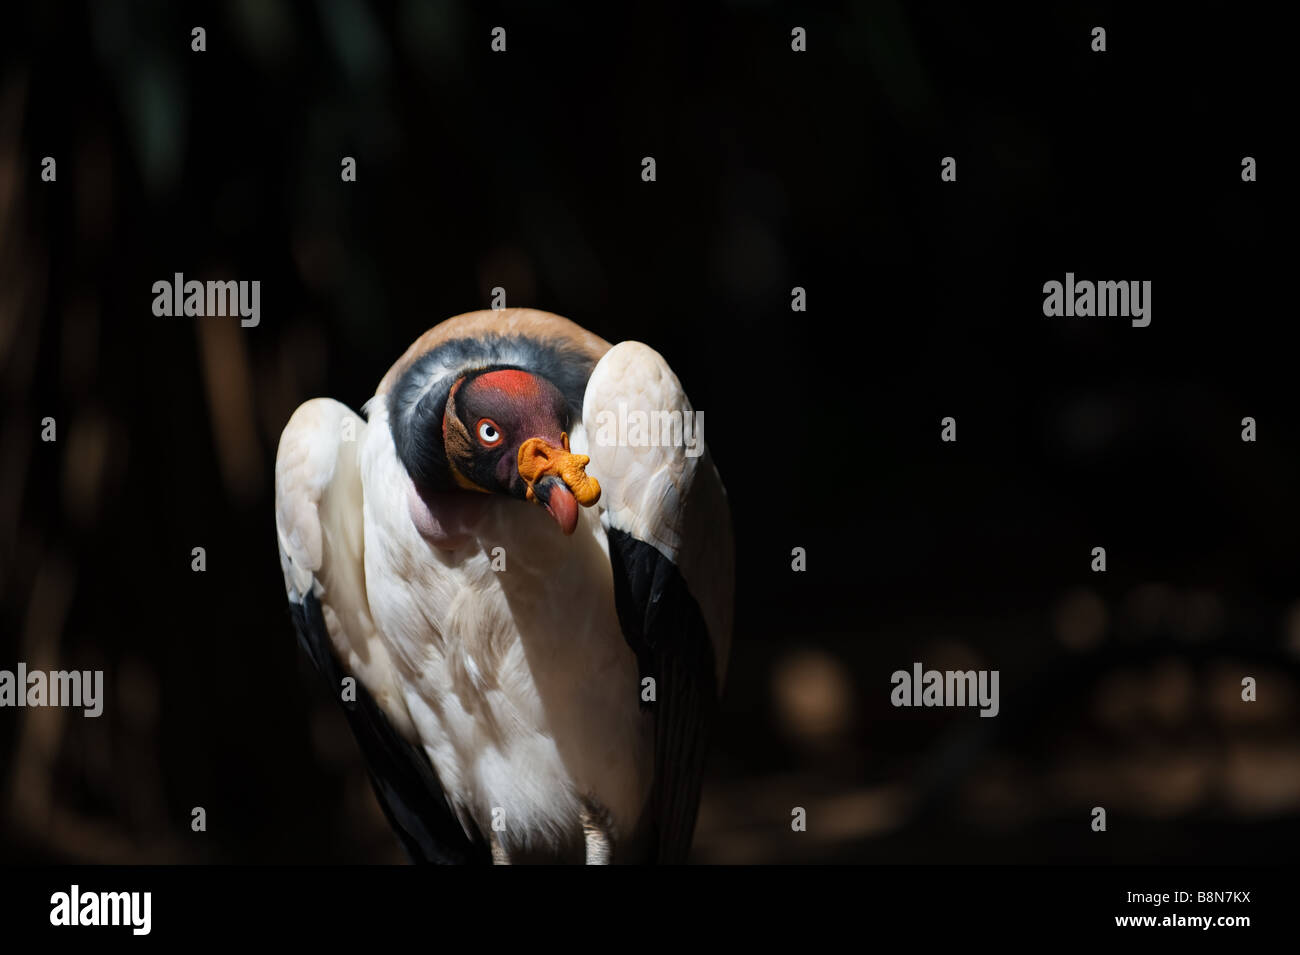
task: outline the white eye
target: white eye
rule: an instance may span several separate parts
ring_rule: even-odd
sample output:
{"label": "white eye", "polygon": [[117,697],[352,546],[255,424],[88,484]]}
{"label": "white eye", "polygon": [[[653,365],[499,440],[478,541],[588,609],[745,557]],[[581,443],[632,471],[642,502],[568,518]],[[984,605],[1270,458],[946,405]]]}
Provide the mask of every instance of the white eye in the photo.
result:
{"label": "white eye", "polygon": [[482,442],[489,445],[494,444],[500,440],[500,433],[494,424],[488,420],[483,420],[479,423],[478,432],[478,436]]}

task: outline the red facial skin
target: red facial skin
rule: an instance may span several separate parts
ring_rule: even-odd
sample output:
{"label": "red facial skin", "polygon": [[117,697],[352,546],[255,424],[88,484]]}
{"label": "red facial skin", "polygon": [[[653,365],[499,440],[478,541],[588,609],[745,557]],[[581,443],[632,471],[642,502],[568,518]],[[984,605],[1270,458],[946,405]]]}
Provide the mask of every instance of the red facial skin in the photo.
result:
{"label": "red facial skin", "polygon": [[[443,420],[443,437],[451,467],[466,490],[419,494],[412,484],[408,489],[408,505],[413,523],[424,538],[439,549],[453,550],[471,541],[490,493],[542,503],[566,536],[575,532],[579,518],[579,505],[571,489],[559,477],[538,477],[531,485],[520,476],[519,447],[530,438],[539,439],[559,456],[569,456],[563,422],[567,415],[563,397],[551,382],[519,369],[499,369],[455,382],[449,393],[448,411]],[[491,439],[482,436],[485,422],[495,434]]]}

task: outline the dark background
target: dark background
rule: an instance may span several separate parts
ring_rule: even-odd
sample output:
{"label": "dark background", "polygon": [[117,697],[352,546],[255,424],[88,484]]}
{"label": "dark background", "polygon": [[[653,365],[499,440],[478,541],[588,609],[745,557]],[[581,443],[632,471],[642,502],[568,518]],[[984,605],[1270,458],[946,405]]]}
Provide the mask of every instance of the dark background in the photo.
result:
{"label": "dark background", "polygon": [[[357,408],[417,334],[449,316],[489,306],[489,290],[568,317],[610,340],[643,339],[665,354],[690,394],[732,499],[738,554],[737,620],[725,710],[696,834],[698,862],[1275,861],[1300,837],[1300,558],[1295,549],[1300,458],[1281,182],[1292,173],[1278,144],[1295,111],[1282,80],[1292,53],[1270,4],[1195,4],[1138,15],[1129,4],[825,4],[807,11],[767,2],[538,9],[532,4],[238,2],[211,6],[115,2],[41,4],[5,13],[0,122],[0,668],[104,668],[107,702],[97,721],[58,709],[0,711],[0,861],[401,861],[338,708],[295,644],[276,555],[271,476],[278,435],[297,403],[326,394]],[[1000,669],[1002,714],[891,708],[889,675],[911,666]],[[1043,318],[1042,284],[1069,271],[1083,279],[1152,280],[1152,324]],[[174,274],[262,281],[262,322],[153,317],[151,284]],[[1240,702],[1243,675],[1259,679],[1259,702]],[[809,832],[790,832],[791,807],[808,809]],[[791,27],[808,29],[808,53],[790,52]],[[939,442],[943,416],[958,419],[958,443]],[[491,27],[507,28],[508,53],[490,52]],[[941,157],[957,157],[958,182],[940,182]],[[341,157],[357,158],[358,182],[340,182]],[[1107,547],[1109,571],[1090,572],[1092,547]],[[1259,182],[1240,181],[1244,155],[1259,160]],[[1108,52],[1089,51],[1095,25],[1108,28]],[[1258,419],[1258,443],[1239,440],[1245,415]],[[807,289],[808,313],[790,312],[794,285]],[[57,418],[58,442],[39,441],[44,416]],[[808,571],[791,572],[793,546],[808,548]],[[208,832],[190,831],[193,806],[207,809]],[[45,155],[57,158],[57,183],[39,180]],[[206,547],[207,572],[190,571],[192,547]],[[1089,829],[1096,805],[1108,809],[1107,833]],[[190,51],[190,28],[202,25],[208,51]],[[645,155],[656,157],[658,182],[640,181]]]}

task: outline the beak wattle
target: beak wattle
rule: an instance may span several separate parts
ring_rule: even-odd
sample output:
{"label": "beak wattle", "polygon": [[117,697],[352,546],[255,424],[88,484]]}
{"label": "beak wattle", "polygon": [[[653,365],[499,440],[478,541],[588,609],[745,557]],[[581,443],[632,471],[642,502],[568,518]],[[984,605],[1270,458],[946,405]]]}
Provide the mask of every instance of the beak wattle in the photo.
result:
{"label": "beak wattle", "polygon": [[573,454],[569,451],[567,433],[560,436],[563,447],[557,447],[540,438],[530,438],[522,443],[518,452],[518,470],[527,487],[526,498],[543,504],[552,515],[566,535],[573,533],[578,521],[578,506],[593,506],[600,498],[600,484],[584,471],[589,461],[588,456]]}

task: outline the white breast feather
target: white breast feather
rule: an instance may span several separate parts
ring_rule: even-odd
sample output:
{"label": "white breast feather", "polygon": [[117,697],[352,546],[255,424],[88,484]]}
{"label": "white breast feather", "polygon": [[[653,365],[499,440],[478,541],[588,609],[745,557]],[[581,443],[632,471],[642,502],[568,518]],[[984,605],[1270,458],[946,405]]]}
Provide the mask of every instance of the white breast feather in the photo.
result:
{"label": "white breast feather", "polygon": [[[650,720],[638,710],[638,668],[617,624],[606,538],[594,510],[584,509],[578,532],[565,538],[542,507],[504,498],[491,500],[476,540],[451,553],[434,549],[416,532],[405,505],[408,478],[387,438],[386,410],[375,402],[360,465],[365,493],[366,573],[375,620],[388,645],[416,731],[462,820],[473,819],[484,834],[491,828],[494,809],[502,810],[506,829],[497,835],[508,850],[575,840],[580,796],[589,793],[605,805],[624,834],[634,829],[649,790],[653,767]],[[492,570],[492,549],[505,547],[506,571]]]}

